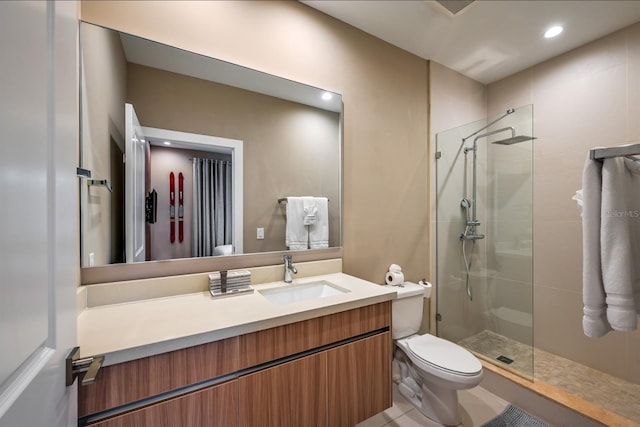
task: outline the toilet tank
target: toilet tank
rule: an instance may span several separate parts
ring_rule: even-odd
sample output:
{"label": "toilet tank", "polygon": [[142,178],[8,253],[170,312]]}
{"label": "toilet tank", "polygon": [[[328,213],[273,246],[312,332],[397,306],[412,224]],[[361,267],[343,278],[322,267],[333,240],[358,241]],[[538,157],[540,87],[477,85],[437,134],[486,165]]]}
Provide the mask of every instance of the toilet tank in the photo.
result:
{"label": "toilet tank", "polygon": [[398,339],[403,338],[411,335],[417,333],[420,328],[423,318],[423,300],[426,295],[427,287],[411,282],[406,282],[401,286],[396,286],[392,287],[397,291],[397,299],[392,301],[392,339]]}

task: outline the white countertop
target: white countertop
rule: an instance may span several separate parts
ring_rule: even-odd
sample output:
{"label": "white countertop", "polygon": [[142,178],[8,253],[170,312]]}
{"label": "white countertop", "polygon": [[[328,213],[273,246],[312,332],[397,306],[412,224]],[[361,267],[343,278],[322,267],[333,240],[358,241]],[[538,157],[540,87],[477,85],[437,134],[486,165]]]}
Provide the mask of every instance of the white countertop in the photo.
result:
{"label": "white countertop", "polygon": [[[93,355],[105,355],[105,366],[202,344],[295,322],[395,299],[396,291],[392,288],[375,284],[343,273],[334,273],[295,280],[291,285],[275,282],[253,286],[255,293],[213,299],[208,291],[148,300],[108,305],[85,309],[78,315],[78,340],[82,357]],[[283,305],[273,305],[258,290],[302,284],[324,279],[350,292]]]}

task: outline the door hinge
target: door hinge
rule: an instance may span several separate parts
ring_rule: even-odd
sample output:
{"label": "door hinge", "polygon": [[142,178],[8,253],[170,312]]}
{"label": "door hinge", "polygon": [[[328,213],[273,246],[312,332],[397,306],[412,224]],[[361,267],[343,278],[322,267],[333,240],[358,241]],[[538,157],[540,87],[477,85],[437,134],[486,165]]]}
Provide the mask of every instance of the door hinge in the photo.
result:
{"label": "door hinge", "polygon": [[442,157],[442,153],[439,151],[438,150],[435,154],[435,159],[437,160],[441,158]]}
{"label": "door hinge", "polygon": [[436,313],[436,321],[442,321],[442,317],[441,313]]}
{"label": "door hinge", "polygon": [[66,366],[66,386],[72,385],[76,377],[81,373],[86,372],[81,382],[82,385],[87,385],[93,383],[104,361],[105,356],[98,356],[83,358],[79,358],[79,347],[74,347],[66,358],[65,368]]}

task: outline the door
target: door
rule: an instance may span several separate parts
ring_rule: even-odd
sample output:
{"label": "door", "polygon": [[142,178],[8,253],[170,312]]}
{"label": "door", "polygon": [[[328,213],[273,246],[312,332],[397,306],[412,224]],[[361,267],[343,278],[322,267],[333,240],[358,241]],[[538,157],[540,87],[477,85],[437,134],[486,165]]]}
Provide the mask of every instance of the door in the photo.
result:
{"label": "door", "polygon": [[145,261],[146,257],[145,228],[146,162],[149,151],[149,145],[144,135],[133,106],[127,103],[125,107],[125,224],[126,246],[126,262],[132,262]]}
{"label": "door", "polygon": [[76,385],[65,387],[65,357],[76,342],[76,291],[79,281],[77,156],[78,111],[77,48],[78,2],[17,2],[0,2],[0,55],[3,59],[0,95],[0,238],[0,427],[30,427],[71,426],[76,424]]}
{"label": "door", "polygon": [[[390,333],[387,332],[370,337],[332,349],[327,351],[328,413],[328,426],[335,427],[349,427],[377,414],[392,406],[391,362],[392,358],[392,343]],[[346,400],[349,404],[345,405]]]}
{"label": "door", "polygon": [[284,426],[307,427],[323,427],[327,425],[326,415],[327,399],[326,351],[304,357],[250,374],[239,378],[239,427],[280,427]]}
{"label": "door", "polygon": [[173,427],[177,426],[200,427],[236,427],[238,423],[238,380],[231,381],[204,389],[172,399],[151,405],[92,425],[92,427]]}

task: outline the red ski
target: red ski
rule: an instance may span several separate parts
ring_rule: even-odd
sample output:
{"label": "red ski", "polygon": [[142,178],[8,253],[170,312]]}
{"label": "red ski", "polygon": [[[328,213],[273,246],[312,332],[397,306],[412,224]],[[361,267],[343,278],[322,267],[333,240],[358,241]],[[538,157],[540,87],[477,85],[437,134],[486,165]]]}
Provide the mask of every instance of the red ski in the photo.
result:
{"label": "red ski", "polygon": [[179,179],[178,202],[178,226],[179,242],[183,242],[184,232],[184,209],[183,202],[184,204],[183,193],[183,187],[184,177],[182,171],[179,174]]}
{"label": "red ski", "polygon": [[170,242],[174,244],[175,238],[175,226],[174,228],[175,220],[175,177],[173,172],[171,172],[169,177],[170,183]]}

